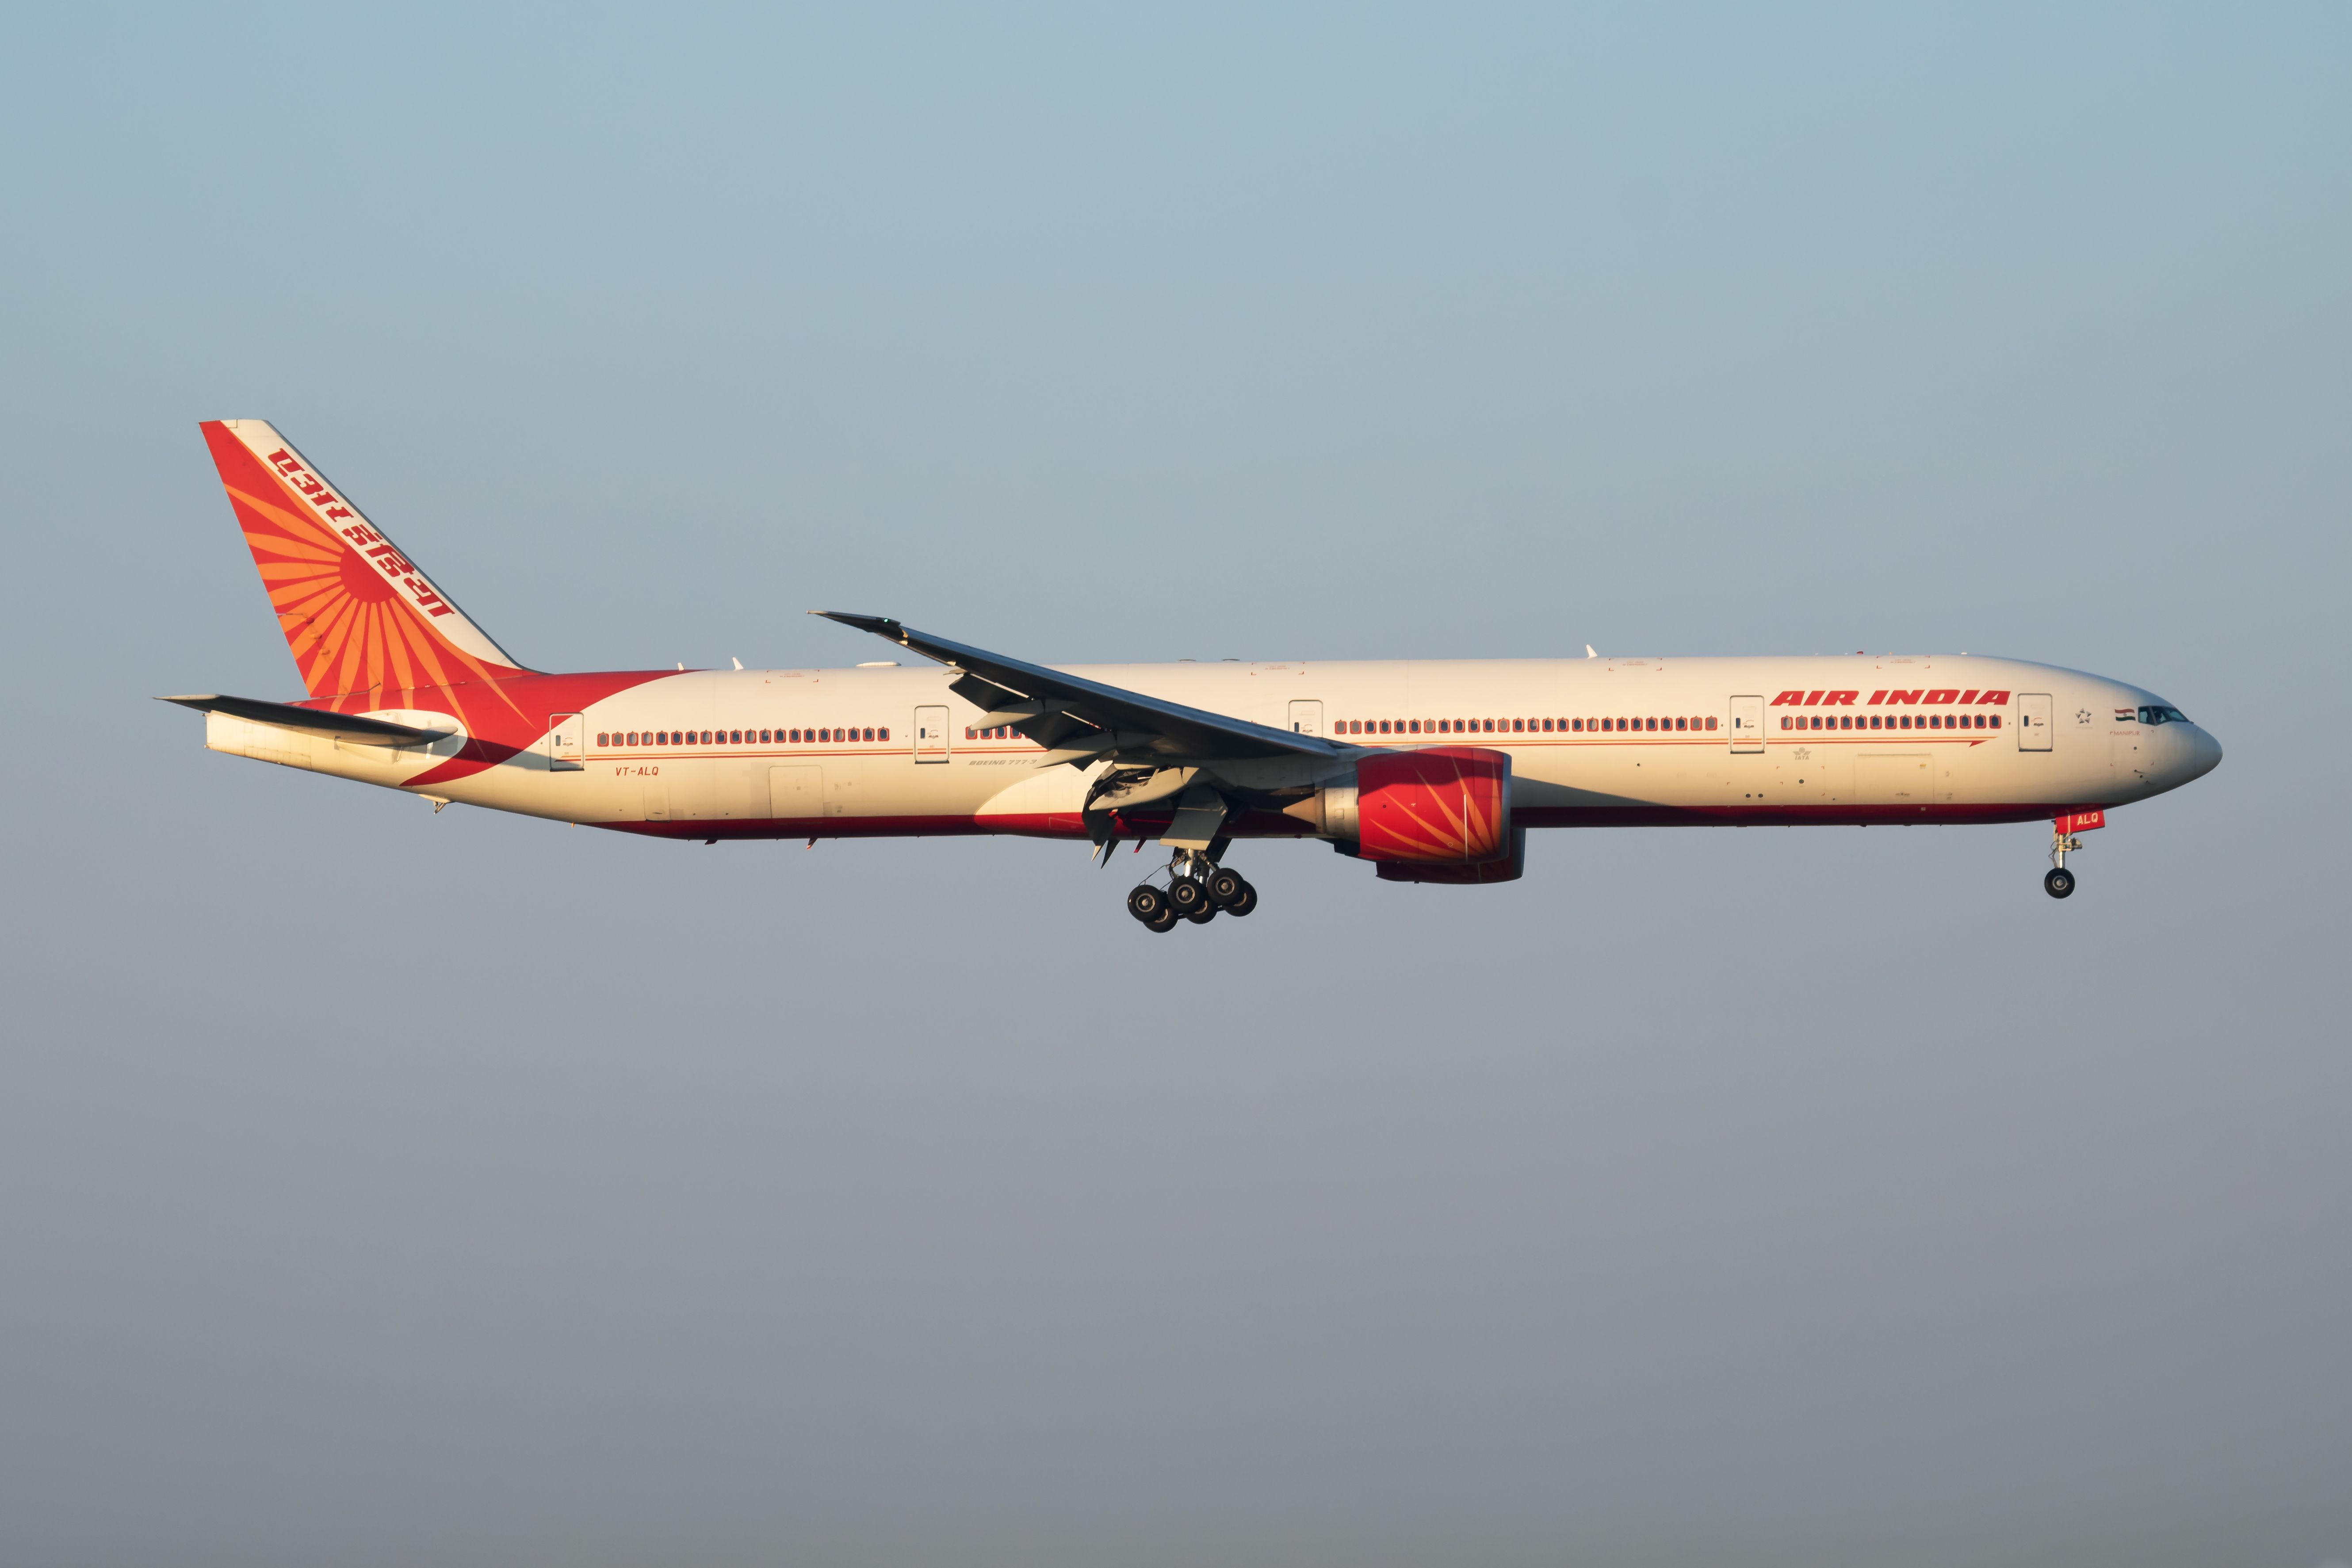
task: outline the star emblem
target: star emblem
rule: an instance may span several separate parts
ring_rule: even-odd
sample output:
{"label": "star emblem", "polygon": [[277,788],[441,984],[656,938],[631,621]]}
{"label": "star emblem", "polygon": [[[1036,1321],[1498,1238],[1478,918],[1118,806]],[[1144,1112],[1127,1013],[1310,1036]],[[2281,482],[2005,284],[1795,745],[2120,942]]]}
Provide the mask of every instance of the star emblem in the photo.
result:
{"label": "star emblem", "polygon": [[2088,725],[2094,721],[2094,716],[2089,710],[2078,710],[2077,715],[2078,724]]}

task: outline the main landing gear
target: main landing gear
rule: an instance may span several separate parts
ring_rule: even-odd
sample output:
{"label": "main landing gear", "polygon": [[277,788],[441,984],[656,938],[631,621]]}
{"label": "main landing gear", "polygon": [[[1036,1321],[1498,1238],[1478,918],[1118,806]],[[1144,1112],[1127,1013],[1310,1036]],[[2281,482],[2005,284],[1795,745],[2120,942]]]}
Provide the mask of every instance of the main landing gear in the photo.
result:
{"label": "main landing gear", "polygon": [[1199,851],[1178,849],[1167,868],[1169,882],[1165,889],[1149,881],[1133,888],[1127,899],[1128,912],[1149,929],[1160,933],[1171,929],[1180,920],[1205,925],[1222,912],[1238,917],[1249,914],[1257,905],[1257,890],[1236,872],[1218,866]]}

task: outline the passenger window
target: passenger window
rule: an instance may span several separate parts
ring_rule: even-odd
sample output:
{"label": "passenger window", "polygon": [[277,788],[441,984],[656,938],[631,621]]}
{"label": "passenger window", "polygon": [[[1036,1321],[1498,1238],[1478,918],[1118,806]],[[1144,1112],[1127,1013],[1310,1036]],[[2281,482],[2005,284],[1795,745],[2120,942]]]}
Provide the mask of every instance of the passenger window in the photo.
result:
{"label": "passenger window", "polygon": [[1712,716],[1706,719],[1705,727],[1706,731],[1713,731],[1717,728],[1717,720]]}
{"label": "passenger window", "polygon": [[1990,728],[1996,730],[2001,727],[2001,716],[1996,713],[1990,716]]}
{"label": "passenger window", "polygon": [[1786,731],[1793,728],[1793,721],[1789,717],[1784,715],[1781,720],[1781,727]]}

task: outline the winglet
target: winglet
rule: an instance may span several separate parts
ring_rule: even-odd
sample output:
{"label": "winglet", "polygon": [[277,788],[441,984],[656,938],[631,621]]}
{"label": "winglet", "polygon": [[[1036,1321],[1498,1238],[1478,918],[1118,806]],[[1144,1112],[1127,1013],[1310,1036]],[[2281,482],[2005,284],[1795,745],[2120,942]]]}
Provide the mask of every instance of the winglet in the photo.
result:
{"label": "winglet", "polygon": [[902,623],[891,618],[842,612],[811,611],[810,615],[818,616],[883,637],[906,647],[906,633]]}

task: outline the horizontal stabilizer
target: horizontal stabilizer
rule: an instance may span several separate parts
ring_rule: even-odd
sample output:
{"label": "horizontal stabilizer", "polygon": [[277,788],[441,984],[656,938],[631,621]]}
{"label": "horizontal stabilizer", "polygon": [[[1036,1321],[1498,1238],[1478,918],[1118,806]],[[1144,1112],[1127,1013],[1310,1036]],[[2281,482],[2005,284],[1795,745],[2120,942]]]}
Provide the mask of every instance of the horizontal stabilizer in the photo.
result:
{"label": "horizontal stabilizer", "polygon": [[361,716],[340,714],[288,704],[215,694],[167,696],[157,699],[209,713],[216,712],[250,721],[329,737],[339,741],[392,748],[425,746],[456,732],[452,730],[426,730]]}

